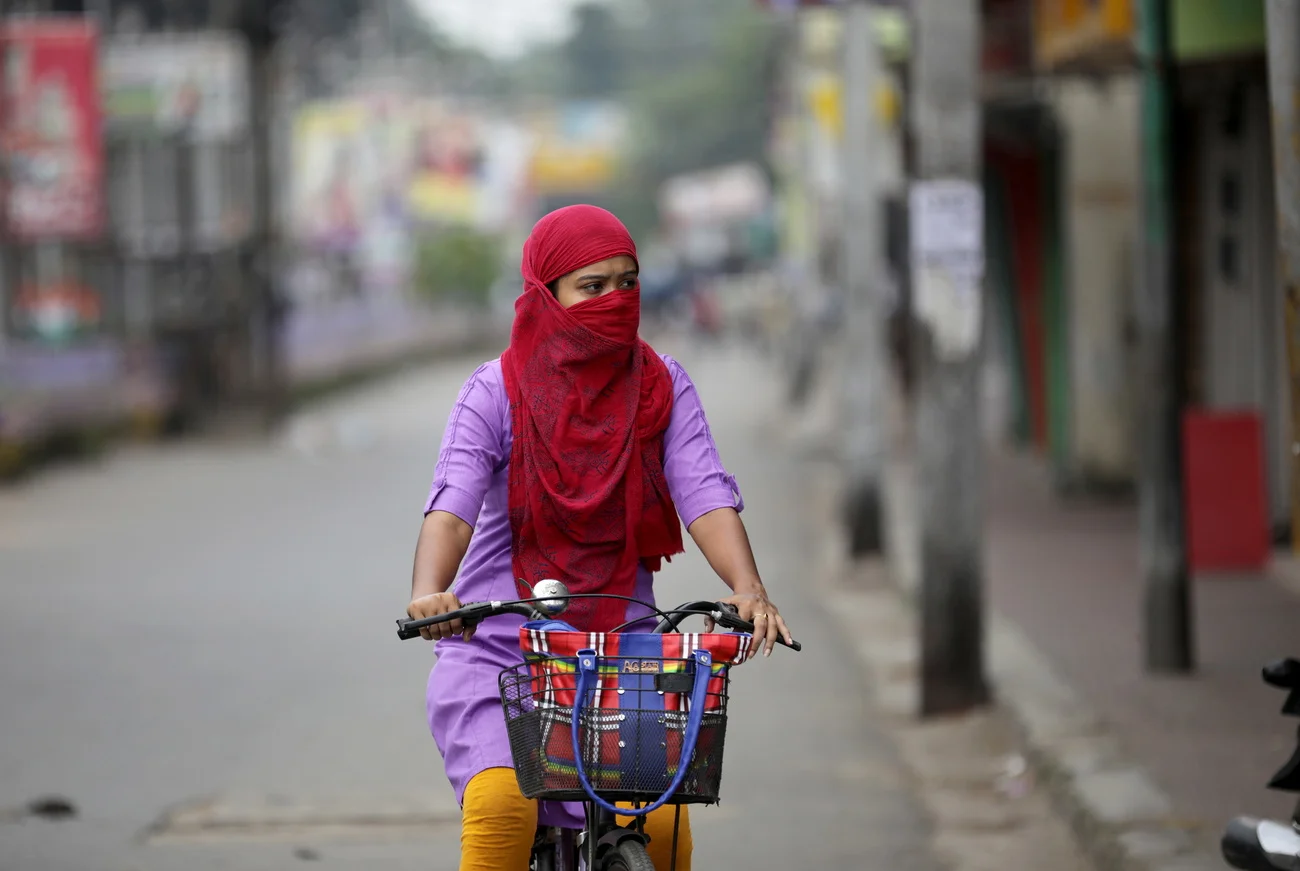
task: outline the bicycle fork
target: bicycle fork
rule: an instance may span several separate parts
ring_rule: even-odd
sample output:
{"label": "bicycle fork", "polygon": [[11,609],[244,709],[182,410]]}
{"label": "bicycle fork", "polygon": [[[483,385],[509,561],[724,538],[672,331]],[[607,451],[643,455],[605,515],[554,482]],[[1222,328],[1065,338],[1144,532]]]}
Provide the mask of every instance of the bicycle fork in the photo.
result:
{"label": "bicycle fork", "polygon": [[[629,826],[619,826],[615,815],[592,803],[586,803],[587,820],[591,821],[587,831],[598,833],[598,837],[590,840],[586,831],[580,837],[580,845],[583,849],[584,869],[595,869],[600,867],[598,863],[608,851],[615,850],[622,842],[633,840],[648,848],[650,841],[644,830],[645,817],[636,817]],[[677,871],[677,863],[681,817],[681,805],[674,806],[675,814],[670,855],[670,871]]]}

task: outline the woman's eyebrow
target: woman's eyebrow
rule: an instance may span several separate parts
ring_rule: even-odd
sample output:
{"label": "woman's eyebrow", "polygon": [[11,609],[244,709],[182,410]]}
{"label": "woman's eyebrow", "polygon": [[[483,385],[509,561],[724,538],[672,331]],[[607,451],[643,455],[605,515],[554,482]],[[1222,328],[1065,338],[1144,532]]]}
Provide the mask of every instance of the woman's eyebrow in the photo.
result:
{"label": "woman's eyebrow", "polygon": [[[611,273],[592,273],[580,276],[577,280],[579,282],[594,280],[606,280],[611,277]],[[638,269],[632,269],[621,273],[620,277],[636,276],[640,273]]]}

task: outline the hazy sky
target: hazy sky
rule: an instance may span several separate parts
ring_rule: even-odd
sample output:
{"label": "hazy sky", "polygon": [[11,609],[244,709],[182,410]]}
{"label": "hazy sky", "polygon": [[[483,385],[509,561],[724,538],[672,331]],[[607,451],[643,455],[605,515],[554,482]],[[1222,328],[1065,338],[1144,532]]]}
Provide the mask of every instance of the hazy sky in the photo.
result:
{"label": "hazy sky", "polygon": [[515,55],[531,42],[553,39],[565,35],[570,11],[581,0],[416,0],[448,34],[473,44],[497,56]]}

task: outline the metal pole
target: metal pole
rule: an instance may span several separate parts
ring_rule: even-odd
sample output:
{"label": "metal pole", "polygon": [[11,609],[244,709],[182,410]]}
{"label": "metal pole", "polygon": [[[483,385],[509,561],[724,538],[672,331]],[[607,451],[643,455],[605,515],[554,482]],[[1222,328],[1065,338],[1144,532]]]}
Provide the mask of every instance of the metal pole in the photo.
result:
{"label": "metal pole", "polygon": [[913,286],[917,334],[917,472],[921,559],[921,716],[961,712],[984,704],[990,699],[985,669],[982,544],[983,522],[982,446],[979,402],[982,319],[983,213],[980,183],[981,133],[978,81],[979,0],[917,0],[913,3],[915,44],[912,66],[912,111],[916,148],[910,208]]}
{"label": "metal pole", "polygon": [[275,227],[276,180],[273,170],[273,150],[275,139],[273,129],[272,98],[275,81],[273,42],[269,37],[253,39],[251,50],[251,133],[254,171],[253,248],[253,281],[254,287],[252,337],[252,352],[259,383],[265,424],[269,430],[277,424],[285,412],[286,393],[280,343],[281,308],[276,279],[277,249]]}
{"label": "metal pole", "polygon": [[1296,117],[1300,109],[1300,9],[1295,0],[1268,0],[1266,8],[1276,201],[1278,224],[1279,256],[1285,315],[1292,422],[1291,506],[1293,550],[1300,550],[1300,481],[1296,457],[1300,455],[1300,118]]}
{"label": "metal pole", "polygon": [[790,103],[797,118],[797,149],[795,153],[796,179],[803,212],[802,246],[798,248],[798,280],[794,299],[805,304],[793,304],[788,311],[794,325],[790,397],[795,405],[805,402],[816,374],[818,356],[814,347],[816,330],[807,313],[814,308],[806,304],[810,295],[820,305],[825,305],[832,279],[825,268],[823,237],[824,233],[823,192],[821,181],[823,155],[817,144],[825,131],[810,98],[813,65],[805,54],[808,47],[809,18],[792,9],[789,13],[791,31],[790,44]]}
{"label": "metal pole", "polygon": [[1139,377],[1143,423],[1140,435],[1139,502],[1140,550],[1144,580],[1145,658],[1148,671],[1182,673],[1194,669],[1191,598],[1184,543],[1180,432],[1182,404],[1173,282],[1173,243],[1171,231],[1170,71],[1168,63],[1168,0],[1142,0],[1139,10],[1141,72],[1143,271],[1139,284],[1137,305]]}
{"label": "metal pole", "polygon": [[[11,301],[17,297],[19,279],[16,246],[10,231],[9,161],[5,155],[0,155],[0,359],[4,356],[12,325]],[[7,130],[10,121],[7,115],[9,107],[8,78],[6,74],[8,42],[0,39],[0,134]],[[11,0],[0,0],[0,27],[7,26],[12,10]]]}
{"label": "metal pole", "polygon": [[844,219],[841,248],[846,299],[847,349],[842,388],[844,408],[843,455],[847,468],[844,512],[853,556],[874,555],[882,550],[884,538],[882,497],[886,451],[887,375],[885,304],[881,282],[884,275],[883,241],[879,217],[882,205],[876,168],[881,158],[879,132],[873,114],[873,95],[881,75],[880,53],[873,27],[873,10],[869,0],[852,0],[845,8],[844,51],[844,137],[843,141]]}
{"label": "metal pole", "polygon": [[86,4],[87,13],[97,21],[101,36],[106,38],[113,30],[112,0],[92,0]]}

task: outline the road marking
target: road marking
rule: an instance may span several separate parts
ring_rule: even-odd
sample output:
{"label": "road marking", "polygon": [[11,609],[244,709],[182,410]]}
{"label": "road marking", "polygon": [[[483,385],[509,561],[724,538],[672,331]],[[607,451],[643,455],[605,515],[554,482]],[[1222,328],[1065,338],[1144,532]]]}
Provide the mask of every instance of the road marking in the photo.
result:
{"label": "road marking", "polygon": [[[145,844],[205,843],[237,841],[288,841],[309,838],[315,845],[325,841],[391,841],[444,837],[459,828],[461,812],[449,790],[447,796],[433,795],[377,799],[330,799],[272,796],[226,796],[199,800],[170,808],[141,838]],[[744,816],[743,808],[733,803],[693,809],[692,814],[706,813],[710,823]]]}
{"label": "road marking", "polygon": [[174,843],[180,841],[276,840],[309,836],[315,841],[382,838],[386,840],[445,834],[448,827],[459,827],[460,809],[448,790],[447,796],[434,795],[376,798],[351,797],[343,798],[261,796],[222,796],[179,805],[166,812],[144,835],[145,844]]}

